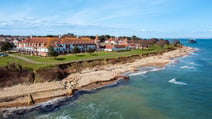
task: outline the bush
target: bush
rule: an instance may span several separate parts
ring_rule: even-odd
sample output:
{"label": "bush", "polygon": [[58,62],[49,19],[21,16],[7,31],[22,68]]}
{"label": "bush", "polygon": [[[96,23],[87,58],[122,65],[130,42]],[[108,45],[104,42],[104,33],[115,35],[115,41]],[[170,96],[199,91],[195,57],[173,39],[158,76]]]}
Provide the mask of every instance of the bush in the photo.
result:
{"label": "bush", "polygon": [[54,57],[55,58],[59,55],[58,52],[57,53],[51,45],[48,49],[48,56]]}
{"label": "bush", "polygon": [[12,47],[13,49],[13,45],[8,42],[0,42],[0,50],[3,51],[7,51],[11,49]]}
{"label": "bush", "polygon": [[95,49],[89,48],[87,52],[91,54],[91,53],[95,52]]}
{"label": "bush", "polygon": [[74,47],[73,52],[75,54],[80,53],[80,49],[78,47]]}

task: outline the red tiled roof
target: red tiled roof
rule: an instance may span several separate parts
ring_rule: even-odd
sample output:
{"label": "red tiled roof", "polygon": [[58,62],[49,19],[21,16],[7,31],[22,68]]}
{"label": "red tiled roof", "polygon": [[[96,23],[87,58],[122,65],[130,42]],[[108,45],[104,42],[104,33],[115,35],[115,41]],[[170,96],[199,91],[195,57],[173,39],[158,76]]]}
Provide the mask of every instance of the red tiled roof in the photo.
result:
{"label": "red tiled roof", "polygon": [[137,46],[133,43],[129,43],[131,44],[128,44],[128,46]]}
{"label": "red tiled roof", "polygon": [[76,43],[81,44],[94,44],[94,41],[89,38],[83,37],[81,38],[62,38],[62,45],[63,43],[66,44],[72,44]]}
{"label": "red tiled roof", "polygon": [[126,48],[126,45],[114,45],[116,49],[117,48]]}
{"label": "red tiled roof", "polygon": [[126,45],[106,45],[105,47],[106,49],[119,48],[126,48]]}
{"label": "red tiled roof", "polygon": [[48,46],[58,47],[58,44],[94,44],[94,41],[89,38],[84,38],[86,37],[80,38],[66,38],[50,37],[31,37],[33,38],[29,38],[18,43],[42,43],[46,45],[43,47],[50,47]]}
{"label": "red tiled roof", "polygon": [[114,46],[115,45],[105,45],[105,49],[112,49]]}
{"label": "red tiled roof", "polygon": [[119,39],[115,38],[111,38],[106,41],[117,41]]}

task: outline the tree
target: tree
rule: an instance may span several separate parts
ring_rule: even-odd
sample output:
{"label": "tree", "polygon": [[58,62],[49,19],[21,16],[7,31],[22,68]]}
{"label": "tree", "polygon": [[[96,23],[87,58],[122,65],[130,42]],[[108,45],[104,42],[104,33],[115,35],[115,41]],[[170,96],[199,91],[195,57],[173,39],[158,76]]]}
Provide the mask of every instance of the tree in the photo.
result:
{"label": "tree", "polygon": [[151,46],[157,43],[158,41],[158,39],[157,38],[154,38],[147,40],[148,45]]}
{"label": "tree", "polygon": [[54,47],[50,46],[48,49],[48,56],[54,57],[56,59],[57,56],[59,55],[58,52],[57,53],[54,49]]}
{"label": "tree", "polygon": [[46,37],[57,37],[57,35],[46,35]]}
{"label": "tree", "polygon": [[72,33],[68,33],[66,35],[65,33],[62,37],[64,38],[65,37],[77,37]]}
{"label": "tree", "polygon": [[74,47],[73,52],[75,54],[80,53],[80,49],[78,47]]}
{"label": "tree", "polygon": [[7,51],[11,49],[12,48],[14,47],[8,42],[0,42],[0,47],[1,51]]}
{"label": "tree", "polygon": [[164,47],[165,45],[169,45],[169,41],[167,40],[160,39],[157,43],[160,47]]}
{"label": "tree", "polygon": [[87,52],[91,54],[92,53],[96,50],[95,49],[89,48]]}
{"label": "tree", "polygon": [[102,36],[99,36],[100,43],[101,42],[105,42],[106,39]]}
{"label": "tree", "polygon": [[132,40],[136,40],[137,38],[134,34],[132,37]]}
{"label": "tree", "polygon": [[173,44],[174,46],[178,46],[181,45],[181,44],[179,40],[173,40]]}
{"label": "tree", "polygon": [[146,40],[141,40],[142,51],[144,48],[148,48],[148,41]]}
{"label": "tree", "polygon": [[168,40],[165,40],[166,45],[169,45],[170,44]]}

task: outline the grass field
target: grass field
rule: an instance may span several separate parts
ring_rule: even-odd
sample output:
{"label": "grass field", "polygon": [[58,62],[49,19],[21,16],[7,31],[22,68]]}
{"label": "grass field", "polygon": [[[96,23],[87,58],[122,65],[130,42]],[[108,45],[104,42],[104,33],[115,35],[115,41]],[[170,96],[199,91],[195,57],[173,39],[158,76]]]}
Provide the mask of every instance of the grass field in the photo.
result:
{"label": "grass field", "polygon": [[0,66],[4,66],[7,65],[8,62],[15,62],[21,64],[25,67],[28,67],[34,69],[34,70],[38,68],[43,67],[50,66],[56,64],[69,62],[83,60],[96,59],[100,59],[113,58],[127,56],[134,55],[143,54],[147,53],[160,52],[167,49],[168,48],[173,47],[171,48],[175,47],[170,45],[162,48],[157,46],[152,46],[151,48],[143,50],[138,49],[136,50],[125,51],[119,52],[96,52],[91,54],[87,53],[81,53],[76,55],[72,54],[65,55],[61,55],[56,58],[48,57],[32,56],[20,54],[18,53],[13,55],[16,55],[24,57],[35,61],[42,62],[42,64],[37,64],[29,63],[19,59],[11,57],[0,57]]}
{"label": "grass field", "polygon": [[9,57],[0,57],[0,67],[4,67],[5,66],[9,64],[7,63],[15,63],[20,64],[24,67],[27,67],[33,69],[31,70],[35,70],[41,67],[52,66],[48,64],[34,64],[18,59],[13,57],[7,56]]}

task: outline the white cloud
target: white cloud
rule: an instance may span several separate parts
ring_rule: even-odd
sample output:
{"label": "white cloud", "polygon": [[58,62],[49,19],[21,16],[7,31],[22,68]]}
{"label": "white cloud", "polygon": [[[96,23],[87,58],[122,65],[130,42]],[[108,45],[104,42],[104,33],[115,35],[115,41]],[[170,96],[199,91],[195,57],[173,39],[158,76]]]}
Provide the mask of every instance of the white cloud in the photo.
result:
{"label": "white cloud", "polygon": [[6,21],[0,21],[0,26],[4,26],[10,24]]}
{"label": "white cloud", "polygon": [[[14,13],[0,15],[1,18],[6,18],[1,20],[4,20],[4,22],[0,22],[0,26],[12,25],[17,26],[23,27],[28,26],[40,26],[44,25],[46,26],[66,24],[69,25],[101,25],[99,26],[106,25],[110,25],[112,26],[117,25],[117,27],[121,27],[124,25],[119,25],[122,24],[126,24],[125,18],[131,17],[136,19],[137,15],[141,15],[152,14],[159,11],[160,10],[155,10],[156,6],[160,5],[161,4],[167,0],[154,0],[149,2],[148,0],[139,0],[127,1],[117,0],[119,1],[109,2],[101,2],[100,1],[101,5],[96,5],[94,9],[94,7],[89,5],[85,7],[82,9],[76,11],[72,10],[64,12],[65,13],[58,14],[54,16],[50,15],[50,16],[47,15],[43,18],[42,16],[36,17],[36,15],[32,14],[33,9],[29,8],[25,9],[26,10],[21,9]],[[122,18],[119,24],[112,22],[115,20],[119,18]],[[126,22],[129,23],[129,25],[132,23]]]}

